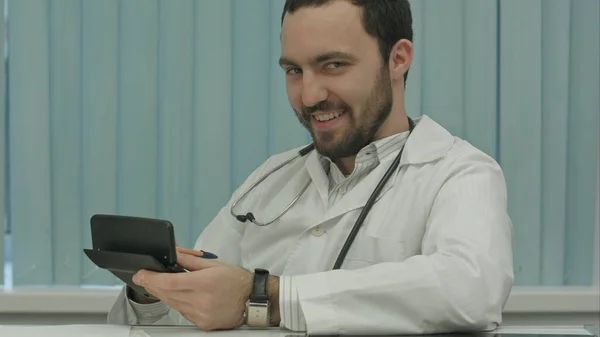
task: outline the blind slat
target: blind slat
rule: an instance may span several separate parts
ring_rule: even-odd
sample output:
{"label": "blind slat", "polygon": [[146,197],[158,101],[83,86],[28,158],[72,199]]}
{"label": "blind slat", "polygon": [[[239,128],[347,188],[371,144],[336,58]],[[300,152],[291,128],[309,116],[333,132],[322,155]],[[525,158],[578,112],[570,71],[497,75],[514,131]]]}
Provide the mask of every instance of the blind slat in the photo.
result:
{"label": "blind slat", "polygon": [[194,59],[194,99],[193,146],[194,160],[192,173],[193,195],[193,219],[192,240],[195,240],[202,230],[228,200],[232,189],[231,178],[232,167],[231,163],[232,153],[232,82],[233,72],[232,68],[233,48],[233,0],[195,2]]}
{"label": "blind slat", "polygon": [[119,56],[118,73],[119,77],[117,153],[117,213],[125,215],[148,217],[156,217],[158,197],[157,192],[158,170],[158,55],[159,48],[158,37],[158,0],[133,0],[120,2],[119,43]]}
{"label": "blind slat", "polygon": [[600,120],[600,2],[595,0],[571,1],[571,38],[569,127],[568,134],[573,136],[568,139],[567,206],[566,221],[568,228],[566,233],[565,270],[565,285],[589,285],[592,281],[594,242],[594,225],[596,206],[598,202],[594,180],[598,173],[597,158],[599,154],[598,139]]}
{"label": "blind slat", "polygon": [[[89,220],[92,215],[100,213],[113,214],[117,212],[117,126],[119,90],[118,81],[119,0],[83,0],[82,5],[82,94],[82,163],[81,168],[83,179],[82,201],[83,205],[81,222],[82,226],[81,239],[84,248],[92,248]],[[114,276],[97,267],[79,250],[71,253],[82,258],[82,268],[81,283],[85,285],[109,285],[114,283]]]}
{"label": "blind slat", "polygon": [[271,7],[268,1],[242,1],[234,1],[233,14],[233,54],[232,67],[233,71],[232,86],[233,93],[232,100],[231,138],[232,144],[232,187],[238,187],[254,169],[260,165],[267,156],[269,137],[269,114],[270,90],[269,79],[271,42],[270,23]]}
{"label": "blind slat", "polygon": [[[5,207],[5,203],[7,199],[7,190],[8,186],[5,179],[6,175],[6,123],[4,118],[6,111],[4,103],[6,99],[5,91],[6,89],[6,69],[4,65],[0,69],[0,142],[0,218],[2,221],[2,225],[0,225],[3,235],[0,239],[0,262],[4,262],[8,257],[5,253],[4,233],[8,231],[7,210]],[[5,15],[4,11],[5,5],[5,0],[0,0],[0,36],[5,36]],[[4,263],[0,263],[0,285],[3,285],[5,277],[4,272]],[[5,55],[5,47],[3,42],[0,48],[1,55]]]}
{"label": "blind slat", "polygon": [[77,0],[57,1],[50,8],[50,113],[51,137],[50,141],[51,151],[51,190],[52,216],[51,221],[54,283],[70,285],[79,285],[81,272],[81,256],[73,253],[81,250],[81,229],[85,224],[81,222],[82,216],[82,173],[81,169],[82,153],[82,141],[81,126],[82,122],[81,101],[81,53],[76,51],[81,51],[81,2]]}
{"label": "blind slat", "polygon": [[464,76],[465,42],[465,37],[463,33],[464,7],[464,0],[449,0],[444,2],[428,1],[423,2],[423,12],[427,19],[424,23],[422,35],[423,79],[423,89],[422,114],[428,115],[448,129],[453,134],[460,137],[464,137],[464,130],[463,126],[465,107],[465,80]]}
{"label": "blind slat", "polygon": [[174,226],[177,244],[189,248],[194,242],[190,234],[192,210],[192,166],[194,154],[192,151],[193,101],[194,88],[193,84],[194,54],[194,21],[193,0],[183,1],[160,1],[160,22],[158,80],[158,144],[159,148],[157,164],[159,168],[158,173],[158,217],[170,220]]}
{"label": "blind slat", "polygon": [[44,0],[10,1],[10,14],[19,19],[9,19],[9,40],[11,44],[9,51],[9,83],[10,91],[9,142],[10,208],[13,245],[13,276],[15,285],[48,284],[53,283],[53,258],[51,217],[52,219],[51,196],[50,114],[49,27],[49,3]]}
{"label": "blind slat", "polygon": [[564,281],[564,274],[563,263],[565,254],[566,210],[567,148],[568,137],[573,135],[568,135],[568,115],[564,112],[569,110],[569,62],[570,48],[564,48],[570,45],[569,41],[570,11],[570,0],[545,0],[542,4],[543,35],[542,40],[543,51],[542,68],[543,73],[542,92],[542,141],[543,145],[542,156],[542,240],[541,283],[547,285],[562,285]]}
{"label": "blind slat", "polygon": [[521,285],[540,284],[541,239],[541,199],[542,139],[541,135],[542,115],[542,71],[541,66],[542,50],[541,35],[542,37],[541,0],[522,1],[516,0],[500,1],[500,33],[501,39],[500,62],[500,149],[499,158],[507,179],[509,212],[515,225],[515,283]]}
{"label": "blind slat", "polygon": [[464,113],[463,126],[464,132],[463,137],[475,146],[493,158],[497,157],[496,149],[498,129],[497,121],[498,113],[498,76],[497,72],[498,60],[497,18],[498,14],[496,1],[465,0],[464,9],[465,10],[463,27],[464,39]]}

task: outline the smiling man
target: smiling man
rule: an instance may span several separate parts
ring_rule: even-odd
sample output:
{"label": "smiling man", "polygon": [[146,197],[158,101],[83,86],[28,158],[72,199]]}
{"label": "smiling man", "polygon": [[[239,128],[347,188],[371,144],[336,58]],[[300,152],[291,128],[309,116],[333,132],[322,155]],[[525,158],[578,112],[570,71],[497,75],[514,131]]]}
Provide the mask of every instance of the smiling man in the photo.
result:
{"label": "smiling man", "polygon": [[412,121],[405,111],[405,89],[413,56],[411,8],[407,0],[287,0],[283,11],[280,64],[285,75],[288,98],[301,124],[312,133],[315,145],[272,156],[246,179],[197,240],[196,247],[219,255],[218,261],[179,254],[179,263],[191,272],[175,274],[163,274],[142,270],[135,275],[135,281],[159,300],[146,300],[126,287],[109,314],[109,324],[193,324],[205,330],[233,329],[245,324],[257,327],[275,326],[316,334],[416,334],[492,329],[502,322],[502,310],[513,284],[512,248],[513,232],[507,209],[505,181],[501,169],[492,158],[445,130],[426,115]]}
{"label": "smiling man", "polygon": [[[354,157],[365,146],[371,142],[408,130],[408,124],[404,107],[404,81],[413,57],[411,18],[409,4],[403,1],[384,1],[378,5],[372,1],[288,1],[288,11],[294,13],[283,20],[282,35],[282,56],[279,62],[286,74],[288,97],[301,122],[311,133],[317,152],[328,158],[332,158],[346,175],[354,169]],[[386,9],[398,15],[394,21],[384,19]],[[363,6],[367,7],[366,11],[361,10]],[[305,8],[312,5],[317,8]],[[391,12],[386,15],[391,19]]]}

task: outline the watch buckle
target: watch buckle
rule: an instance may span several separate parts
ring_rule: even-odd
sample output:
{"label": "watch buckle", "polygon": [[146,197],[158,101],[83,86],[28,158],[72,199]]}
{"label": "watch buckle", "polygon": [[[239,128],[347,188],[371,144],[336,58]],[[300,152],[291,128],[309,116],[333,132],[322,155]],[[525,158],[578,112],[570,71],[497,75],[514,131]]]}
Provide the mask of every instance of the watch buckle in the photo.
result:
{"label": "watch buckle", "polygon": [[270,322],[269,306],[267,302],[255,302],[247,301],[246,306],[246,325],[254,327],[268,327]]}

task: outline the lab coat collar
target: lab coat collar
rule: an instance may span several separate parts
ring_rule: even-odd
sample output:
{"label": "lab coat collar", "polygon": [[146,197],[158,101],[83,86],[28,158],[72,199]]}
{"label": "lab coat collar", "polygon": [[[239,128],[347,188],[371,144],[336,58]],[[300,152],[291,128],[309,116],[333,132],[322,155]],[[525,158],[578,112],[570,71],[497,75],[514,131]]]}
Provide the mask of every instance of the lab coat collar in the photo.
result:
{"label": "lab coat collar", "polygon": [[[443,157],[453,145],[454,137],[445,129],[426,115],[414,119],[416,126],[406,142],[399,168],[384,187],[376,200],[380,199],[395,183],[399,171],[406,165],[416,165],[431,162]],[[350,211],[364,206],[372,192],[391,164],[397,153],[385,159],[366,177],[344,196],[331,208],[327,218],[333,218]],[[305,166],[324,204],[328,204],[329,183],[327,175],[319,159],[319,154],[314,150],[307,158]]]}
{"label": "lab coat collar", "polygon": [[422,164],[434,161],[443,157],[450,149],[454,142],[454,136],[448,131],[425,114],[422,117],[414,118],[416,125],[412,133],[407,140],[405,149],[401,161],[400,166],[407,165],[413,165]]}

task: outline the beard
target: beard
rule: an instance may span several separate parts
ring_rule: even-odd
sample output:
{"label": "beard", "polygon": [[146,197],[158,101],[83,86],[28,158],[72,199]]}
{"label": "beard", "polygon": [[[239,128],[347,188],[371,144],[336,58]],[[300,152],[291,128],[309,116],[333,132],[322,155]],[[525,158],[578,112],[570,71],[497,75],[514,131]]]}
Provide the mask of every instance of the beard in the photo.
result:
{"label": "beard", "polygon": [[[393,100],[392,90],[389,75],[384,67],[379,73],[374,86],[361,111],[357,113],[346,103],[342,101],[323,101],[311,107],[303,107],[300,114],[294,109],[300,122],[311,134],[316,150],[321,154],[332,159],[348,157],[356,155],[360,150],[373,141],[382,124],[386,121],[391,111]],[[336,110],[343,111],[348,119],[348,126],[343,130],[316,130],[311,121],[313,112],[318,111],[333,111]]]}

